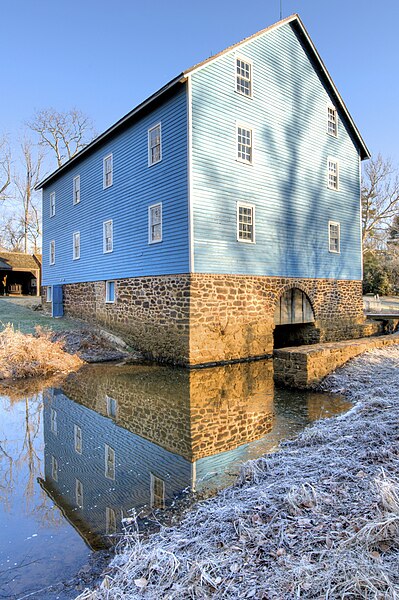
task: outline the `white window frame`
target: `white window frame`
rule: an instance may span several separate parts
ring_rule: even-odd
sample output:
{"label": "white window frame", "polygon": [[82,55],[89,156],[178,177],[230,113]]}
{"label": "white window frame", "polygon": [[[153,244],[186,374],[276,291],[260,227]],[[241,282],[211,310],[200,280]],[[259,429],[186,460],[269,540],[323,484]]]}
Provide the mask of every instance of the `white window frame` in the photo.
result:
{"label": "white window frame", "polygon": [[[104,473],[106,478],[111,480],[115,480],[116,470],[116,454],[114,449],[110,446],[106,444],[105,445],[105,469]],[[108,458],[113,455],[113,469],[111,472],[109,469],[109,463]]]}
{"label": "white window frame", "polygon": [[[103,224],[103,253],[108,253],[113,252],[113,221],[111,218],[110,220],[104,221]],[[111,248],[107,250],[106,239],[106,226],[111,223],[111,237],[110,235],[111,243]]]}
{"label": "white window frame", "polygon": [[[165,509],[165,481],[152,473],[150,473],[150,508]],[[155,495],[155,486],[156,482],[161,482],[163,490],[162,491],[162,497],[161,502],[155,502],[155,499],[160,497],[157,495]]]}
{"label": "white window frame", "polygon": [[[162,129],[161,122],[159,122],[148,129],[148,166],[150,167],[157,164],[162,161]],[[159,159],[154,161],[152,160],[152,156],[150,142],[150,135],[152,131],[159,127],[160,146],[159,153]]]}
{"label": "white window frame", "polygon": [[115,534],[117,530],[116,519],[116,510],[110,507],[106,507],[106,535],[111,535]]}
{"label": "white window frame", "polygon": [[[162,201],[157,203],[153,204],[148,207],[148,244],[154,244],[159,243],[163,241],[163,212]],[[160,239],[152,239],[152,230],[153,226],[152,219],[152,209],[157,208],[155,207],[160,207],[160,226],[161,232]]]}
{"label": "white window frame", "polygon": [[[253,98],[253,61],[250,59],[242,55],[235,55],[234,65],[235,85],[235,91],[242,96],[249,98]],[[246,81],[250,81],[250,94],[247,94],[239,90],[238,85],[237,60],[239,60],[246,63],[250,66],[250,78]]]}
{"label": "white window frame", "polygon": [[56,458],[52,455],[51,458],[51,473],[52,479],[56,482],[58,482],[58,462]]}
{"label": "white window frame", "polygon": [[[336,138],[338,137],[338,114],[337,110],[335,106],[331,104],[327,104],[327,131],[328,135],[329,135]],[[335,117],[335,133],[330,132],[329,127],[330,119],[329,110],[334,111]]]}
{"label": "white window frame", "polygon": [[46,301],[47,303],[51,303],[52,302],[53,292],[53,286],[46,286]]}
{"label": "white window frame", "polygon": [[[236,160],[244,164],[251,165],[253,164],[254,152],[254,137],[253,128],[247,124],[242,123],[240,122],[236,122]],[[239,129],[243,129],[250,132],[250,138],[251,144],[249,145],[251,158],[252,159],[248,160],[239,156],[239,143],[238,139],[239,133]],[[247,147],[249,146],[244,145]]]}
{"label": "white window frame", "polygon": [[[118,414],[118,401],[110,396],[106,395],[106,401],[107,415],[109,418],[116,419]],[[114,405],[115,409],[115,411],[111,411],[111,405]]]}
{"label": "white window frame", "polygon": [[75,497],[76,505],[81,509],[83,509],[83,485],[81,481],[79,479],[75,478]]}
{"label": "white window frame", "polygon": [[57,416],[57,411],[53,408],[51,408],[50,413],[50,424],[51,432],[55,435],[59,434],[58,433]]}
{"label": "white window frame", "polygon": [[[114,154],[110,153],[104,157],[103,160],[103,189],[107,189],[113,185],[113,155]],[[110,172],[110,182],[106,183],[106,177],[107,173],[106,171],[106,167],[107,161],[110,159],[111,168],[109,174]]]}
{"label": "white window frame", "polygon": [[[237,241],[241,243],[256,244],[255,229],[255,206],[254,204],[238,201],[236,211],[236,231]],[[239,224],[240,226],[239,217],[239,211],[240,207],[243,208],[248,208],[252,209],[252,232],[253,230],[252,240],[248,240],[240,238],[239,231]]]}
{"label": "white window frame", "polygon": [[[73,260],[77,260],[80,259],[80,231],[77,231],[73,232]],[[75,240],[77,235],[78,243],[78,247],[76,247]],[[76,249],[78,249],[78,251],[76,254]]]}
{"label": "white window frame", "polygon": [[[340,187],[340,167],[338,159],[334,157],[330,156],[328,157],[327,158],[327,183],[328,189],[330,189],[334,191],[339,191]],[[330,162],[335,162],[336,164],[336,186],[331,185],[330,180]]]}
{"label": "white window frame", "polygon": [[[105,283],[105,301],[107,304],[111,304],[115,303],[116,297],[116,280],[106,280]],[[109,283],[114,283],[114,298],[112,301],[109,297]]]}
{"label": "white window frame", "polygon": [[79,204],[81,199],[80,188],[80,175],[78,175],[73,178],[73,205]]}
{"label": "white window frame", "polygon": [[54,265],[55,263],[55,240],[51,240],[49,244],[49,265]]}
{"label": "white window frame", "polygon": [[55,201],[56,203],[56,198],[55,191],[54,191],[50,193],[50,218],[54,217],[55,216],[56,208]]}
{"label": "white window frame", "polygon": [[[341,241],[340,226],[340,222],[333,221],[329,221],[328,224],[328,234],[329,252],[335,254],[340,254],[340,245]],[[338,250],[335,250],[331,248],[331,226],[337,226],[338,228]]]}
{"label": "white window frame", "polygon": [[81,454],[82,454],[83,444],[82,429],[78,425],[74,424],[74,448],[76,453]]}

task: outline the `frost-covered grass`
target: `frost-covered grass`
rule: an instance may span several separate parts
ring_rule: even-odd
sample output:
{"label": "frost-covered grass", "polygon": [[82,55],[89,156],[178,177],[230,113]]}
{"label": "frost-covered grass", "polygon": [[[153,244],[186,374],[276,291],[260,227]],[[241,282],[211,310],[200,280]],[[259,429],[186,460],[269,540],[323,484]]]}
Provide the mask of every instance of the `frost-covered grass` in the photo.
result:
{"label": "frost-covered grass", "polygon": [[61,342],[51,342],[51,332],[37,328],[35,335],[25,334],[17,330],[8,323],[0,333],[0,379],[36,377],[47,377],[59,373],[66,373],[76,370],[84,363],[78,356],[66,353],[62,348]]}
{"label": "frost-covered grass", "polygon": [[325,380],[323,389],[345,393],[356,405],[346,415],[318,422],[304,430],[296,440],[284,443],[279,451],[243,465],[237,484],[189,510],[181,523],[143,539],[135,530],[127,535],[99,589],[82,593],[79,600],[226,598],[285,599],[373,599],[398,600],[399,593],[399,346],[369,352],[355,359]]}

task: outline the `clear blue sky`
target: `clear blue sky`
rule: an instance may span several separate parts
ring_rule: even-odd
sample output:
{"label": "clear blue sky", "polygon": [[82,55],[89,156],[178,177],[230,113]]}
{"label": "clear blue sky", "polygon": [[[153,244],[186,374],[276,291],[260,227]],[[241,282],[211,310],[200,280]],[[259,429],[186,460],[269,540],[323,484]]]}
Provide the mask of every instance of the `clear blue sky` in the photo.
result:
{"label": "clear blue sky", "polygon": [[[34,110],[51,106],[61,111],[73,107],[79,108],[92,117],[99,133],[181,71],[253,33],[279,20],[280,0],[185,0],[149,0],[145,1],[129,0],[3,0],[0,4],[2,16],[2,43],[0,111],[0,133],[8,132],[15,141],[24,121],[30,118]],[[284,16],[299,13],[372,153],[380,152],[399,165],[399,65],[398,30],[399,2],[395,0],[282,0]]]}

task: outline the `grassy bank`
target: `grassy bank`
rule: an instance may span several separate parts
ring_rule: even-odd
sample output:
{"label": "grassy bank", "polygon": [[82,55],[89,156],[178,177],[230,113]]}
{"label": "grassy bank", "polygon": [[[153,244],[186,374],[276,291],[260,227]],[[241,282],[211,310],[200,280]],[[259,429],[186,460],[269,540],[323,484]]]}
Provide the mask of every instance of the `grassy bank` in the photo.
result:
{"label": "grassy bank", "polygon": [[51,342],[51,332],[38,329],[34,335],[26,334],[14,329],[13,325],[7,324],[0,333],[0,380],[7,379],[15,379],[31,377],[48,377],[58,373],[67,373],[78,369],[84,362],[76,355],[67,354],[63,349],[61,342]]}
{"label": "grassy bank", "polygon": [[238,598],[273,599],[371,599],[398,600],[399,594],[399,347],[372,351],[357,358],[325,380],[324,389],[343,393],[354,402],[354,408],[343,416],[318,422],[302,432],[296,440],[284,443],[278,452],[245,464],[236,485],[191,509],[181,523],[144,539],[134,531],[127,535],[100,588],[80,594],[79,600],[155,598],[179,599]]}

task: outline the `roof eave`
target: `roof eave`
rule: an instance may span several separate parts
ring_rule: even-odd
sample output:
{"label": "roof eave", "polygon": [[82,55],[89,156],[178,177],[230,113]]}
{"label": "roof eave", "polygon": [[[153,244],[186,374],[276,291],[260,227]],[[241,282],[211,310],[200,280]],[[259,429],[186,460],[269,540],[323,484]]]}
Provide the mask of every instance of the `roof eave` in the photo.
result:
{"label": "roof eave", "polygon": [[295,15],[298,24],[305,38],[315,55],[325,76],[333,91],[354,133],[358,143],[359,147],[361,160],[369,159],[371,158],[371,154],[360,133],[348,109],[324,63],[302,21],[299,15]]}
{"label": "roof eave", "polygon": [[179,83],[183,83],[186,79],[184,73],[181,73],[166,84],[119,120],[97,137],[74,156],[36,185],[34,189],[39,190],[50,183],[54,178],[58,177],[61,173],[94,149],[95,147],[99,145],[107,138],[133,118],[153,102],[170,90]]}

